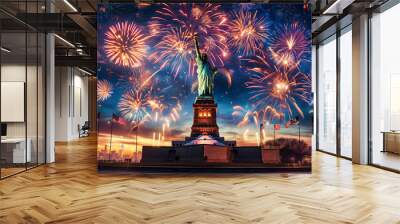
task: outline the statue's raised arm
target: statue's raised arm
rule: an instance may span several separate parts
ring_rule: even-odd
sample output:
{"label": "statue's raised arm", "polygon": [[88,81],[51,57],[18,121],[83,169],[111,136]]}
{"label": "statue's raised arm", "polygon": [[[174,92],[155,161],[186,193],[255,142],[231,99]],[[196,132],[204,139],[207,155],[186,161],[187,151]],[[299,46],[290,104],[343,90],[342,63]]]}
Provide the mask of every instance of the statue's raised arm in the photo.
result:
{"label": "statue's raised arm", "polygon": [[201,54],[198,42],[198,40],[197,36],[194,36],[194,41],[196,53],[196,56],[197,58],[201,58]]}

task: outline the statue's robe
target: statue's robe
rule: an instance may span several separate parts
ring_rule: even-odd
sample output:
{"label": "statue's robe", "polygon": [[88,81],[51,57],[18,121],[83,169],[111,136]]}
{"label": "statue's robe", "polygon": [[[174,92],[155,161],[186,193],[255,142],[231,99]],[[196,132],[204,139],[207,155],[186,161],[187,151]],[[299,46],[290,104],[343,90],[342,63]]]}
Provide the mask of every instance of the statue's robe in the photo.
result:
{"label": "statue's robe", "polygon": [[214,92],[214,79],[217,72],[213,69],[213,67],[209,64],[207,60],[203,60],[199,55],[198,57],[196,57],[197,68],[198,88],[198,95],[201,96],[213,96]]}

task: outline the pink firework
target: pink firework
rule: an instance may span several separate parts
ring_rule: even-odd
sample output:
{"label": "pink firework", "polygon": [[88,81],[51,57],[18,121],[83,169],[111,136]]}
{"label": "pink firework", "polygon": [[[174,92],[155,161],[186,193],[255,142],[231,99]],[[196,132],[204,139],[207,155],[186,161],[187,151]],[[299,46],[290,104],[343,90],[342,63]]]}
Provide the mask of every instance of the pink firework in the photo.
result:
{"label": "pink firework", "polygon": [[290,54],[294,56],[292,57],[300,58],[305,52],[309,51],[308,46],[309,48],[310,37],[307,36],[305,28],[297,23],[291,23],[293,24],[283,26],[277,35],[272,44],[272,48],[276,53],[281,54]]}
{"label": "pink firework", "polygon": [[241,11],[233,13],[233,20],[229,24],[229,30],[231,37],[229,44],[235,48],[236,53],[242,54],[243,56],[247,56],[255,53],[256,49],[261,49],[264,47],[264,43],[268,37],[268,28],[264,17],[257,15],[257,11],[253,12],[241,10]]}
{"label": "pink firework", "polygon": [[136,25],[132,23],[126,22],[119,22],[107,28],[109,29],[105,34],[105,42],[104,47],[107,58],[113,63],[121,66],[128,67],[137,67],[141,65],[146,54],[146,40],[149,38],[143,34],[141,29]]}

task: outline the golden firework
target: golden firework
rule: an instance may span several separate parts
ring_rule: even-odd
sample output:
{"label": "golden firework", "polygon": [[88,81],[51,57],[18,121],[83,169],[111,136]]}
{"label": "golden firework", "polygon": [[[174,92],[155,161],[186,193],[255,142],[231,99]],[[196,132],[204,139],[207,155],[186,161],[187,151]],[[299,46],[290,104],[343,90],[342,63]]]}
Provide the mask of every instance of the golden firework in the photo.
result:
{"label": "golden firework", "polygon": [[104,101],[108,99],[113,93],[113,87],[111,83],[109,81],[105,80],[99,80],[97,83],[97,101]]}
{"label": "golden firework", "polygon": [[141,65],[146,54],[146,41],[148,38],[143,34],[141,29],[135,24],[127,22],[119,22],[109,27],[108,31],[105,34],[105,42],[104,47],[107,58],[113,63],[121,66],[128,67],[138,67]]}
{"label": "golden firework", "polygon": [[232,37],[229,43],[231,45],[236,49],[236,53],[242,54],[246,56],[254,53],[258,49],[262,49],[264,46],[264,42],[267,40],[268,34],[267,24],[265,22],[265,18],[257,15],[257,11],[253,13],[254,12],[244,11],[242,10],[233,14],[233,19],[230,25],[230,34]]}

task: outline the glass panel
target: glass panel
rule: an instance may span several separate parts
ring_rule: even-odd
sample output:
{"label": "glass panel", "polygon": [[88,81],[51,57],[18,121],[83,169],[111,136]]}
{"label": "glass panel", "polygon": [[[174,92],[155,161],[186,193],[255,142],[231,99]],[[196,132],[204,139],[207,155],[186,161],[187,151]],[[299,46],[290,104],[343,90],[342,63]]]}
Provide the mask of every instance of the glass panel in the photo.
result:
{"label": "glass panel", "polygon": [[3,32],[1,35],[1,42],[2,48],[7,50],[1,50],[1,114],[2,128],[1,153],[2,167],[1,169],[2,177],[8,176],[25,170],[26,162],[31,162],[31,151],[26,149],[26,130],[25,107],[26,76],[27,72],[26,61],[26,32],[19,32],[7,33]]}
{"label": "glass panel", "polygon": [[336,84],[336,38],[320,46],[318,50],[318,83],[318,117],[318,143],[319,149],[332,153],[336,153]]}
{"label": "glass panel", "polygon": [[1,56],[0,60],[1,70],[1,104],[2,140],[0,146],[0,177],[2,178],[16,173],[45,162],[45,76],[44,72],[45,58],[45,35],[32,29],[21,21],[27,19],[34,24],[38,21],[32,21],[32,19],[40,19],[36,16],[29,18],[25,17],[26,13],[43,13],[45,10],[45,0],[36,0],[34,1],[0,1],[0,6],[21,20],[16,19],[0,12]]}
{"label": "glass panel", "polygon": [[314,94],[313,113],[314,113],[313,120],[313,127],[312,146],[312,150],[316,150],[316,132],[317,120],[315,114],[316,109],[315,96],[317,84],[316,83],[317,78],[316,80],[317,70],[316,72],[317,66],[317,62],[316,57],[317,53],[316,46],[313,45],[312,48],[312,91]]}
{"label": "glass panel", "polygon": [[[27,163],[27,167],[29,168],[37,166],[38,162],[38,139],[37,135],[38,131],[38,64],[39,60],[38,55],[38,47],[39,43],[38,34],[36,30],[32,30],[27,27],[27,65],[26,88],[26,114],[27,122],[26,120],[27,130],[27,146],[28,156],[30,156]],[[39,9],[38,8],[38,1],[32,1],[31,2],[27,2],[27,6],[25,10],[28,13],[37,13]],[[38,20],[37,16],[30,18],[30,19],[33,24],[39,22],[31,20]]]}
{"label": "glass panel", "polygon": [[392,8],[382,13],[377,15],[372,18],[372,70],[371,84],[372,92],[371,96],[372,144],[372,163],[394,169],[400,170],[400,111],[399,105],[400,85],[400,66],[398,58],[398,52],[400,52],[400,45],[397,43],[400,38],[400,32],[394,27],[398,27],[398,21],[400,21],[400,3]]}
{"label": "glass panel", "polygon": [[38,164],[42,164],[45,163],[45,107],[45,62],[46,58],[45,49],[45,35],[40,33],[39,36],[38,55],[39,59],[38,68]]}
{"label": "glass panel", "polygon": [[340,77],[340,111],[341,133],[341,155],[347,157],[352,158],[352,34],[351,30],[341,35],[340,40],[340,70],[341,68]]}
{"label": "glass panel", "polygon": [[38,103],[37,99],[38,97],[37,93],[38,87],[38,66],[37,68],[38,60],[38,48],[37,50],[38,42],[38,36],[36,32],[30,32],[26,34],[28,39],[27,44],[28,51],[27,74],[27,83],[26,81],[27,91],[26,99],[27,107],[27,141],[28,145],[27,149],[31,151],[30,156],[30,160],[27,164],[29,168],[37,165],[38,155],[38,143],[37,139],[38,125],[38,121],[37,117],[38,113],[38,109],[37,105]]}

